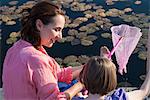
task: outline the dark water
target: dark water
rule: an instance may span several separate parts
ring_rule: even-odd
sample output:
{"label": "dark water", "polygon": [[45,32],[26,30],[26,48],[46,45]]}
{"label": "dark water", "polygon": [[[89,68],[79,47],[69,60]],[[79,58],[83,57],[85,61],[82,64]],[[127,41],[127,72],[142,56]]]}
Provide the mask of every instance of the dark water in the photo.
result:
{"label": "dark water", "polygon": [[[75,56],[85,55],[92,56],[99,55],[99,47],[103,45],[105,45],[109,47],[111,50],[112,46],[112,41],[109,39],[99,38],[101,39],[97,39],[92,46],[84,47],[86,46],[79,45],[73,46],[69,43],[65,43],[63,44],[57,43],[51,48],[50,49],[46,48],[47,51],[49,55],[55,58],[56,57],[64,58],[65,57],[69,55],[77,55]],[[123,76],[122,76],[118,74],[118,82],[127,81],[133,85],[134,86],[139,86],[142,82],[139,78],[140,75],[145,74],[145,70],[146,62],[142,60],[140,60],[137,56],[137,54],[133,54],[130,58],[127,66],[128,70],[128,73]],[[135,6],[133,2],[136,0],[131,0],[124,2],[119,2],[114,5],[108,7],[104,1],[105,0],[94,0],[92,1],[98,5],[102,5],[103,6],[105,10],[112,8],[124,9],[125,7],[129,7],[133,9],[135,13],[144,13],[148,15],[149,13],[149,7],[148,9],[149,0],[141,0],[142,2],[142,4],[140,6],[136,5]],[[1,67],[1,74],[2,72],[2,66],[4,58],[6,54],[6,51],[13,45],[7,45],[6,43],[6,39],[8,39],[10,33],[14,31],[18,32],[21,26],[19,21],[17,21],[17,24],[13,26],[7,26],[3,24],[1,25],[2,33],[1,48],[1,63],[0,61]],[[69,17],[74,18],[79,17],[77,16],[82,16],[82,13],[78,12],[75,13],[68,9],[64,9],[66,10]],[[122,21],[115,18],[111,18],[111,20],[114,25],[118,25],[125,22]],[[1,0],[1,5],[7,5],[10,0]],[[19,0],[19,4],[17,5],[21,5],[22,3],[28,1],[26,0]],[[66,35],[65,33],[67,29],[64,29],[64,35]],[[94,34],[100,34],[100,32],[98,32]],[[128,24],[130,24],[129,22]],[[92,23],[92,20],[91,21]]]}

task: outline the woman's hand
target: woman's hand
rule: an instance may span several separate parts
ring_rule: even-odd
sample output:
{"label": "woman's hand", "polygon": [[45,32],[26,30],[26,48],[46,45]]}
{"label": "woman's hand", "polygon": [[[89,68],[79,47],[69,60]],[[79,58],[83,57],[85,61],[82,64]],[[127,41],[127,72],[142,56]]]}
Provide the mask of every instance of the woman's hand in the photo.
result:
{"label": "woman's hand", "polygon": [[80,73],[83,68],[83,65],[75,67],[72,67],[73,79],[78,79]]}

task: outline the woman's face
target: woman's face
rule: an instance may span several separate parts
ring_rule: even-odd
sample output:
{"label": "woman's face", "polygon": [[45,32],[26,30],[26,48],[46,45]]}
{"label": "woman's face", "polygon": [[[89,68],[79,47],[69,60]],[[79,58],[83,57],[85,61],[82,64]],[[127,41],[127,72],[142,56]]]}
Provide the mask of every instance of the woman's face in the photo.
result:
{"label": "woman's face", "polygon": [[41,20],[38,19],[36,22],[37,29],[40,31],[41,43],[41,45],[43,45],[47,47],[52,47],[53,43],[56,43],[54,42],[60,39],[62,39],[62,29],[64,28],[65,20],[64,16],[60,15],[56,15],[58,16],[53,17],[53,23],[47,24],[49,25],[44,25]]}

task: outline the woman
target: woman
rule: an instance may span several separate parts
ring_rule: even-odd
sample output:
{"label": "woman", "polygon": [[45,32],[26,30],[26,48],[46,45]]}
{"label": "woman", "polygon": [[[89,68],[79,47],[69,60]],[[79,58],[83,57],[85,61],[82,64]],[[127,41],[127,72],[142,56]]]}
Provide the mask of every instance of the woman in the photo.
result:
{"label": "woman", "polygon": [[[147,96],[150,94],[150,66],[148,66],[148,71],[147,76],[143,84],[139,90],[135,90],[130,92],[126,92],[122,89],[120,88],[113,92],[113,94],[109,96],[107,96],[107,94],[116,88],[117,84],[116,71],[116,66],[113,64],[114,63],[105,57],[94,57],[90,59],[87,64],[86,64],[81,72],[79,77],[81,82],[82,83],[84,84],[86,89],[88,90],[89,94],[87,99],[85,100],[142,100]],[[149,64],[150,63],[150,59],[148,59]],[[105,52],[108,50],[103,51]],[[104,48],[102,49],[104,50]]]}
{"label": "woman", "polygon": [[58,87],[58,81],[63,82],[70,83],[72,79],[77,78],[79,74],[82,69],[82,66],[78,67],[71,68],[71,67],[61,69],[57,62],[51,57],[49,56],[43,47],[44,46],[51,48],[55,42],[56,41],[62,38],[62,30],[64,27],[65,22],[65,18],[63,13],[59,7],[53,4],[46,1],[44,1],[37,3],[31,10],[30,15],[25,18],[22,21],[21,39],[14,44],[8,51],[5,58],[4,62],[3,71],[3,83],[4,99],[9,100],[48,100],[65,99],[69,99],[71,98],[84,87],[83,86],[80,82],[78,82],[70,88],[67,90],[61,93]]}

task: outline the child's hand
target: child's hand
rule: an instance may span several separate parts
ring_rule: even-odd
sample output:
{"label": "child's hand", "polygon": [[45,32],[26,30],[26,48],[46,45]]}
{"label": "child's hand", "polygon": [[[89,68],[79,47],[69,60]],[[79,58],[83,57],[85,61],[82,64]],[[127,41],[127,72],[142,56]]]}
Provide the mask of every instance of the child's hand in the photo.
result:
{"label": "child's hand", "polygon": [[105,46],[102,46],[100,49],[100,56],[103,57],[108,58],[108,57],[110,53],[109,49]]}
{"label": "child's hand", "polygon": [[86,90],[83,91],[78,93],[77,94],[76,96],[86,99],[85,98],[89,97],[88,96],[88,91]]}

